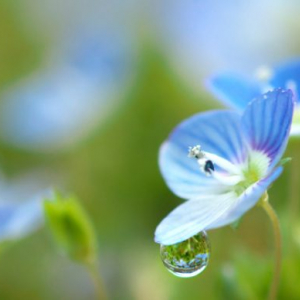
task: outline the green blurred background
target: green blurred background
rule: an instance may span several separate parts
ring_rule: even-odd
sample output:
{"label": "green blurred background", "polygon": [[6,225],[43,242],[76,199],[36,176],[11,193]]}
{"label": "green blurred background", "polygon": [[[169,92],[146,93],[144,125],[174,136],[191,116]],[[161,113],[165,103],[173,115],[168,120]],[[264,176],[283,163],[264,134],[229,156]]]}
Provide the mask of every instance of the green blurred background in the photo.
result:
{"label": "green blurred background", "polygon": [[[12,179],[29,171],[39,169],[56,179],[48,184],[59,185],[64,191],[77,195],[91,218],[96,230],[99,246],[100,271],[110,299],[170,300],[183,299],[266,299],[273,271],[273,235],[269,221],[262,210],[255,208],[246,214],[238,230],[227,227],[209,232],[212,248],[210,264],[204,272],[195,278],[187,279],[176,278],[166,270],[160,260],[159,247],[153,240],[154,230],[161,219],[182,201],[168,190],[159,172],[157,161],[158,149],[173,127],[183,119],[197,112],[222,107],[204,88],[194,89],[180,79],[166,53],[149,29],[150,22],[139,30],[137,60],[133,82],[123,95],[119,95],[112,113],[83,140],[65,151],[42,153],[33,152],[3,143],[0,144],[0,155],[1,169],[7,178]],[[47,228],[43,228],[34,234],[16,243],[0,254],[0,299],[50,299],[94,299],[93,287],[84,268],[58,253]],[[39,67],[47,50],[53,41],[48,34],[49,26],[44,35],[24,29],[24,22],[31,22],[30,15],[23,16],[24,3],[5,0],[0,5],[0,89],[4,90],[13,83],[26,76]],[[270,190],[270,200],[278,213],[282,225],[284,257],[279,299],[300,299],[300,246],[299,197],[299,141],[291,141],[286,155],[295,158],[285,168],[284,173]],[[28,1],[28,6],[35,5],[34,1]],[[198,78],[200,87],[204,78]],[[295,47],[291,53],[300,48]],[[210,69],[202,72],[209,73]]]}

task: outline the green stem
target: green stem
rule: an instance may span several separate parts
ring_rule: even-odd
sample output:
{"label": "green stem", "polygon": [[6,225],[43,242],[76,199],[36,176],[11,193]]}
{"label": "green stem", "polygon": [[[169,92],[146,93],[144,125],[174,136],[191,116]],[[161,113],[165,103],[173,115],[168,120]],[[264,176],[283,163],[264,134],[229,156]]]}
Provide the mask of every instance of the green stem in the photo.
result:
{"label": "green stem", "polygon": [[104,300],[108,299],[108,298],[103,285],[101,276],[100,275],[98,270],[98,266],[97,262],[93,263],[87,263],[86,266],[91,279],[94,285],[95,290],[96,294],[96,298],[99,300]]}
{"label": "green stem", "polygon": [[279,221],[275,211],[268,201],[268,195],[266,192],[265,194],[262,198],[259,203],[265,211],[269,217],[271,221],[273,227],[275,240],[275,266],[273,279],[269,294],[269,299],[272,300],[276,299],[279,283],[280,279],[281,265],[282,256],[281,237]]}
{"label": "green stem", "polygon": [[291,145],[291,150],[292,162],[290,165],[290,186],[289,195],[290,199],[289,206],[289,211],[291,220],[293,223],[298,220],[299,200],[299,182],[298,182],[300,175],[300,167],[299,150],[298,143],[295,143]]}

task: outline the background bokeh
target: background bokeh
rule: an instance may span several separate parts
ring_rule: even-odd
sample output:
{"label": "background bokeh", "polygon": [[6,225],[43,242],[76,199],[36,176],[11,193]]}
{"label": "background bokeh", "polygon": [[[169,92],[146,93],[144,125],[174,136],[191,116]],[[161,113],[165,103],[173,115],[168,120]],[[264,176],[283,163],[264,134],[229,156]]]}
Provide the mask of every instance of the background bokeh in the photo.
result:
{"label": "background bokeh", "polygon": [[[167,188],[159,172],[157,161],[158,148],[173,127],[183,119],[197,112],[222,107],[204,88],[205,78],[219,71],[230,69],[245,72],[253,72],[262,65],[282,62],[300,54],[299,19],[300,4],[296,1],[191,1],[174,0],[154,1],[117,0],[109,1],[78,0],[72,1],[2,0],[0,6],[0,152],[1,176],[5,182],[33,182],[36,190],[51,186],[78,196],[94,224],[99,244],[100,271],[111,299],[163,300],[168,299],[265,299],[272,276],[273,264],[273,235],[269,221],[259,207],[248,212],[237,230],[227,227],[209,232],[212,248],[210,264],[202,274],[192,279],[179,279],[167,272],[160,260],[159,247],[153,240],[155,227],[168,212],[181,202]],[[94,291],[84,268],[58,253],[46,227],[0,252],[0,300],[17,299],[93,299]],[[284,173],[270,190],[270,200],[277,211],[282,224],[284,257],[279,299],[300,299],[300,224],[299,219],[300,141],[290,141],[286,156],[293,156],[292,162],[286,165]]]}

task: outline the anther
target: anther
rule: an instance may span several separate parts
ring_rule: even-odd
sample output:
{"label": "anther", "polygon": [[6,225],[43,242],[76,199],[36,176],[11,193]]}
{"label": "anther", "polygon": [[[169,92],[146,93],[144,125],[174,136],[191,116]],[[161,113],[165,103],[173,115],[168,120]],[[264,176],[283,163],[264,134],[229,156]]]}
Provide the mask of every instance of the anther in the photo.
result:
{"label": "anther", "polygon": [[193,147],[189,147],[189,152],[188,157],[196,158],[202,172],[207,176],[211,176],[213,172],[215,169],[212,160],[208,159],[205,154],[201,149],[201,145],[197,145]]}
{"label": "anther", "polygon": [[197,145],[193,147],[189,147],[189,150],[188,157],[199,159],[203,158],[205,156],[204,154],[201,150],[201,146],[199,145]]}

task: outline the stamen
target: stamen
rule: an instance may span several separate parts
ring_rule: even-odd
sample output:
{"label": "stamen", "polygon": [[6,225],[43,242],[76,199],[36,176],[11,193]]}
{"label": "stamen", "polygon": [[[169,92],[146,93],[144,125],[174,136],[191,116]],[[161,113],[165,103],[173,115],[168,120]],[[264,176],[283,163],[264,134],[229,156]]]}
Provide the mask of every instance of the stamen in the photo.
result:
{"label": "stamen", "polygon": [[234,164],[227,160],[221,157],[211,153],[207,152],[203,152],[206,158],[214,162],[215,165],[217,165],[225,171],[226,171],[229,173],[240,175],[242,174],[242,173],[239,167],[235,166]]}
{"label": "stamen", "polygon": [[189,152],[188,157],[196,158],[202,172],[207,176],[211,176],[215,169],[214,166],[213,162],[211,160],[207,159],[206,154],[201,150],[201,146],[199,145],[197,145],[193,147],[189,147]]}
{"label": "stamen", "polygon": [[218,172],[214,172],[212,175],[213,177],[221,183],[228,186],[233,186],[239,183],[244,180],[244,177],[241,175],[225,175]]}
{"label": "stamen", "polygon": [[207,160],[204,167],[205,172],[209,172],[211,175],[212,171],[216,170],[214,168],[214,166],[211,160]]}
{"label": "stamen", "polygon": [[211,176],[212,174],[215,170],[213,162],[210,160],[208,160],[204,155],[204,157],[197,160],[198,163],[202,172],[207,176]]}
{"label": "stamen", "polygon": [[[240,167],[236,166],[229,161],[217,155],[207,152],[202,151],[200,145],[198,145],[193,147],[189,147],[189,152],[188,156],[196,158],[202,172],[207,176],[212,176],[216,179],[221,183],[227,186],[232,186],[244,180],[244,175]],[[226,172],[215,172],[215,165],[216,165]]]}
{"label": "stamen", "polygon": [[189,152],[188,157],[195,158],[199,159],[204,157],[204,155],[202,151],[201,150],[201,146],[199,145],[197,145],[193,147],[189,147]]}

